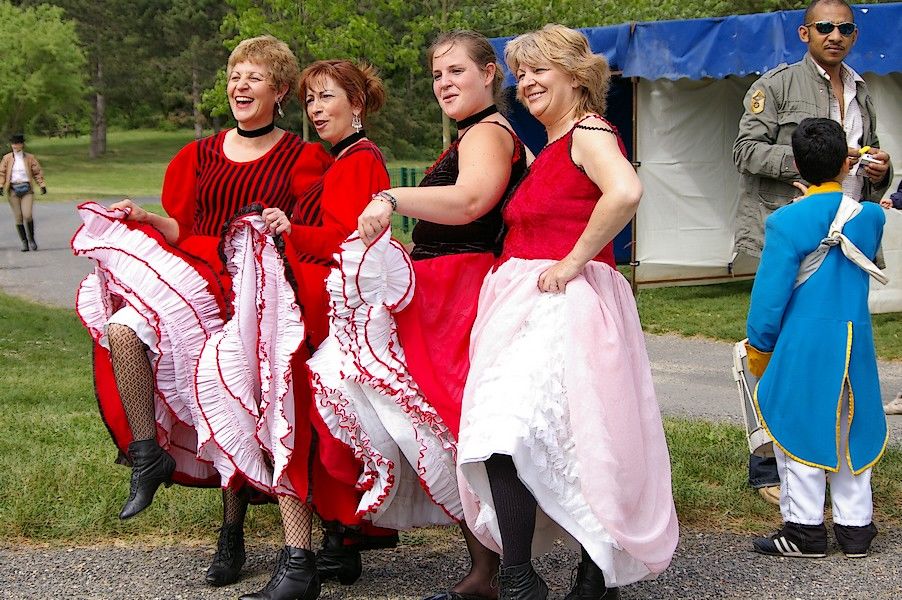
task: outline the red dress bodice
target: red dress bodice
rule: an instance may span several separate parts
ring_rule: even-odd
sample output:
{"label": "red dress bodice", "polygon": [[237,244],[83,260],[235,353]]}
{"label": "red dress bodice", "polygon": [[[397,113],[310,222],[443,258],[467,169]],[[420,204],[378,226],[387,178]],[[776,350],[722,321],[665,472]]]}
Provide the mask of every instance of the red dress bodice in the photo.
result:
{"label": "red dress bodice", "polygon": [[[500,262],[512,258],[561,260],[571,251],[584,230],[597,203],[603,200],[601,191],[580,167],[575,164],[571,156],[571,146],[576,124],[567,134],[543,148],[503,210],[504,223],[507,229]],[[615,267],[613,245],[610,241],[594,259]],[[625,153],[625,149],[614,127],[609,125],[617,137],[621,151]]]}

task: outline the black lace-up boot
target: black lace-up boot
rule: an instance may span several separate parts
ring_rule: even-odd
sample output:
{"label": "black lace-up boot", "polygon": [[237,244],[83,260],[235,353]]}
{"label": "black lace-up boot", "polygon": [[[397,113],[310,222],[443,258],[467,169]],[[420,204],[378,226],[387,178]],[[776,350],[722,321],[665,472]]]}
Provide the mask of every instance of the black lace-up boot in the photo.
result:
{"label": "black lace-up boot", "polygon": [[246,558],[243,531],[243,523],[233,525],[224,525],[220,528],[217,549],[212,562],[206,573],[205,581],[210,585],[217,587],[228,585],[237,581],[242,567],[245,563]]}
{"label": "black lace-up boot", "polygon": [[316,569],[322,581],[337,579],[343,586],[352,584],[360,577],[362,570],[362,564],[360,552],[355,546],[345,544],[345,528],[337,522],[330,521],[323,523],[323,546],[316,555]]}
{"label": "black lace-up boot", "polygon": [[129,443],[128,456],[132,464],[130,494],[119,515],[122,520],[128,519],[138,514],[150,505],[157,490],[161,484],[170,487],[175,469],[175,460],[161,448],[155,439],[148,439]]}
{"label": "black lace-up boot", "polygon": [[285,546],[280,552],[276,567],[270,580],[264,588],[258,592],[241,596],[239,600],[315,600],[320,594],[320,582],[316,569],[316,557],[312,551],[300,548]]}
{"label": "black lace-up boot", "polygon": [[620,600],[619,588],[607,588],[603,573],[583,548],[581,561],[577,569],[577,573],[573,587],[564,600]]}
{"label": "black lace-up boot", "polygon": [[524,564],[501,567],[499,574],[499,600],[546,600],[548,596],[548,590],[546,582],[542,579],[534,569],[530,561]]}

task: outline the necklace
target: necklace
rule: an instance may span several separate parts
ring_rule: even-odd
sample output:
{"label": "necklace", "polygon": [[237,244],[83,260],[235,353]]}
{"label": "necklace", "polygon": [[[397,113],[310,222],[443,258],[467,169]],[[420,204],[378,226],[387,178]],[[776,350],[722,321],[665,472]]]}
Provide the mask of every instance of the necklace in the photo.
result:
{"label": "necklace", "polygon": [[458,131],[466,128],[480,121],[484,118],[488,116],[499,112],[496,105],[492,103],[492,105],[476,113],[458,121],[456,121],[456,126]]}
{"label": "necklace", "polygon": [[332,146],[330,150],[331,156],[337,157],[341,152],[360,140],[366,137],[366,133],[365,130],[361,130],[346,137]]}
{"label": "necklace", "polygon": [[269,133],[273,131],[275,127],[274,121],[267,125],[257,129],[251,130],[243,130],[239,125],[236,129],[237,133],[242,137],[249,138],[253,138],[260,137]]}

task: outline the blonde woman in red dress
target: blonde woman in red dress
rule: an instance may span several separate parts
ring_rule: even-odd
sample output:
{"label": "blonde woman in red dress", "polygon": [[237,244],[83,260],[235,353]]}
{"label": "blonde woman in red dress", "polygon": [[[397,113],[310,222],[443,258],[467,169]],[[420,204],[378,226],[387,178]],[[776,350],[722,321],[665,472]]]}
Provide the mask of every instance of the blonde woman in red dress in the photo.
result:
{"label": "blonde woman in red dress", "polygon": [[660,573],[668,566],[677,543],[678,529],[671,490],[669,457],[638,316],[630,286],[615,268],[611,241],[634,214],[643,190],[614,127],[603,118],[609,71],[605,57],[593,54],[584,35],[557,24],[509,41],[504,58],[518,80],[517,96],[546,129],[548,142],[503,210],[507,232],[501,257],[483,284],[471,340],[471,365],[465,389],[458,455],[461,494],[468,525],[484,544],[501,550],[500,597],[513,600],[545,600],[549,590],[530,564],[533,549],[548,551],[556,537],[582,547],[582,560],[568,600],[618,599],[620,586]]}

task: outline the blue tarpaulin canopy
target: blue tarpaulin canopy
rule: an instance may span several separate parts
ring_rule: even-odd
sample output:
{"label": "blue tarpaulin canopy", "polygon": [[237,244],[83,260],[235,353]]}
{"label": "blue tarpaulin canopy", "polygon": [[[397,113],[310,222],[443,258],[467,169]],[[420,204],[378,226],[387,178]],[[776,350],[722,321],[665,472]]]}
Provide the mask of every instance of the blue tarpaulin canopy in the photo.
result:
{"label": "blue tarpaulin canopy", "polygon": [[[622,71],[624,77],[673,80],[682,79],[724,78],[730,75],[741,76],[764,73],[782,63],[791,63],[800,59],[805,52],[805,45],[799,40],[797,29],[803,18],[802,10],[703,19],[650,22],[581,29],[588,38],[593,52],[605,54],[614,71]],[[879,75],[902,71],[902,1],[884,4],[857,5],[853,7],[856,22],[861,31],[847,61],[858,73],[873,73]],[[503,56],[504,45],[510,38],[497,38],[491,41],[499,56]],[[505,69],[507,85],[515,85],[514,77]]]}

